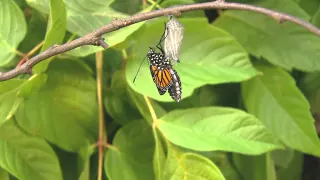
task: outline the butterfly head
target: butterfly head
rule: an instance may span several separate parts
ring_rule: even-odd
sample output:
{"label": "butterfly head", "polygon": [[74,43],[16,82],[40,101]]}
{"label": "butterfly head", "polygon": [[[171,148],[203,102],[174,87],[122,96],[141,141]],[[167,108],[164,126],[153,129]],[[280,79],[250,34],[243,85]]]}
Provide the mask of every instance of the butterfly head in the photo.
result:
{"label": "butterfly head", "polygon": [[155,53],[155,49],[153,47],[149,47],[149,50],[148,55],[151,54]]}
{"label": "butterfly head", "polygon": [[149,52],[147,54],[148,59],[150,60],[153,65],[153,61],[155,60],[155,54],[156,56],[155,49],[151,47],[149,47]]}

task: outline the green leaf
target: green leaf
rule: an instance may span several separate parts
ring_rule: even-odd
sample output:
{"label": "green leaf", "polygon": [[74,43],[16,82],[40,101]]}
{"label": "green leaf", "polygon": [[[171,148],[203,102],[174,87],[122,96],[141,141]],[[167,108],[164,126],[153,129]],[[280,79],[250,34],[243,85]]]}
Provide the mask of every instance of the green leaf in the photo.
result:
{"label": "green leaf", "polygon": [[50,10],[50,0],[27,0],[25,1],[29,4],[28,5],[42,13],[47,14],[49,14]]}
{"label": "green leaf", "polygon": [[[229,157],[233,158],[232,157],[232,153],[226,153],[228,154],[223,154],[219,157],[223,160],[218,164],[217,165],[216,161],[213,161],[219,168],[223,175],[224,175],[225,179],[230,180],[242,180],[240,174],[236,168],[233,162],[231,162]],[[216,153],[218,152],[213,152]]]}
{"label": "green leaf", "polygon": [[247,156],[238,154],[234,154],[233,157],[234,162],[238,170],[241,174],[244,180],[276,180],[275,168],[274,163],[270,156],[270,154],[266,154],[258,156]]}
{"label": "green leaf", "polygon": [[282,69],[264,65],[259,65],[255,67],[263,72],[263,76],[251,80],[242,84],[242,96],[248,111],[258,117],[267,127],[275,135],[286,145],[294,149],[307,153],[320,156],[320,142],[316,133],[314,125],[314,121],[309,110],[310,108],[308,102],[300,91],[296,86],[294,79],[286,72]]}
{"label": "green leaf", "polygon": [[118,1],[114,1],[110,6],[114,9],[121,12],[128,14],[134,14],[138,12],[142,6],[142,1],[140,0],[121,1],[117,0]]}
{"label": "green leaf", "polygon": [[0,179],[3,180],[9,180],[9,176],[8,172],[1,168],[0,169]]}
{"label": "green leaf", "polygon": [[106,110],[110,115],[116,123],[123,125],[124,125],[133,120],[140,119],[141,119],[141,115],[140,114],[128,101],[130,99],[126,98],[127,96],[126,91],[123,92],[123,89],[114,88],[109,90],[104,93],[105,95],[104,102]]}
{"label": "green leaf", "polygon": [[[61,167],[63,174],[63,179],[68,180],[73,180],[79,179],[81,174],[85,171],[88,166],[89,159],[92,152],[88,152],[93,150],[86,147],[81,149],[78,153],[68,152],[64,151],[58,147],[54,146],[54,150],[58,157],[61,165]],[[84,179],[85,175],[83,175]]]}
{"label": "green leaf", "polygon": [[[129,39],[130,35],[132,34],[140,28],[142,27],[145,22],[140,22],[118,30],[116,31],[110,32],[102,36],[105,40],[105,42],[109,45],[109,49],[110,47],[114,47],[117,48],[119,45],[120,44],[126,40]],[[76,48],[66,53],[69,55],[75,56],[78,57],[83,57],[102,50],[102,48],[101,47],[93,46],[83,46]],[[127,47],[128,45],[123,46],[125,47],[121,47],[118,49],[123,49]],[[95,30],[94,28],[92,31]]]}
{"label": "green leaf", "polygon": [[316,113],[320,113],[320,82],[319,84],[320,73],[307,73],[302,80],[301,87],[303,91],[304,94],[308,100],[310,104],[311,108],[311,113],[315,114]]}
{"label": "green leaf", "polygon": [[[66,25],[66,10],[65,5],[63,0],[50,0],[50,8],[49,23],[47,29],[44,45],[43,45],[41,50],[42,52],[44,51],[53,45],[62,43],[65,35]],[[51,57],[37,65],[33,68],[34,72],[38,73],[43,72],[46,70],[48,65],[53,58],[54,57]]]}
{"label": "green leaf", "polygon": [[278,180],[301,180],[303,167],[304,162],[303,159],[303,154],[299,152],[295,151],[294,154],[292,161],[290,162],[288,167],[287,168],[279,167],[277,169],[277,176]]}
{"label": "green leaf", "polygon": [[17,79],[11,79],[13,80],[5,81],[0,83],[0,125],[1,125],[12,117],[20,103],[21,103],[21,99],[17,97],[17,93],[19,90],[21,86],[25,81]]}
{"label": "green leaf", "polygon": [[201,151],[208,151],[219,150],[237,152],[245,154],[259,154],[282,147],[277,142],[277,141],[255,117],[240,110],[231,108],[215,107],[204,107],[200,108],[196,108],[172,111],[160,118],[156,125],[168,140],[177,145],[191,149]]}
{"label": "green leaf", "polygon": [[[28,27],[26,36],[19,46],[19,50],[22,52],[28,52],[30,51],[36,46],[44,40],[46,32],[47,24],[47,16],[36,11],[32,11],[32,15],[29,21],[28,22]],[[26,0],[22,0],[24,1]]]}
{"label": "green leaf", "polygon": [[225,180],[225,179],[220,171],[218,167],[205,157],[192,153],[181,153],[171,148],[170,147],[164,168],[163,174],[162,175],[162,179],[166,179],[183,180],[187,179],[198,180],[204,180],[202,179],[211,180]]}
{"label": "green leaf", "polygon": [[24,9],[28,7],[27,3],[23,0],[14,0],[17,5],[22,9]]}
{"label": "green leaf", "polygon": [[[143,117],[145,119],[151,124],[152,124],[152,118],[150,112],[150,111],[143,96],[134,92],[128,85],[127,87],[127,93],[128,91],[130,101],[135,105],[140,113]],[[167,113],[166,112],[164,108],[161,106],[155,101],[149,99],[152,106],[155,112],[158,117],[162,116]]]}
{"label": "green leaf", "polygon": [[32,134],[37,134],[45,138],[52,143],[65,150],[70,151],[79,151],[79,149],[95,142],[97,138],[98,121],[97,120],[96,86],[95,80],[92,77],[92,73],[87,68],[83,62],[65,59],[58,59],[51,62],[47,71],[48,78],[45,84],[40,90],[32,93],[20,106],[17,112],[16,117],[18,123],[23,129]]}
{"label": "green leaf", "polygon": [[300,2],[298,3],[301,8],[311,16],[312,16],[316,13],[318,9],[320,4],[318,0],[300,0]]}
{"label": "green leaf", "polygon": [[[234,38],[225,32],[208,24],[206,19],[202,18],[189,18],[179,20],[184,24],[185,30],[180,59],[181,63],[174,67],[177,71],[180,77],[182,84],[182,98],[190,96],[195,89],[206,84],[215,84],[231,82],[238,82],[246,80],[258,74],[257,73],[250,63],[247,52],[238,44]],[[132,51],[135,52],[128,61],[126,68],[126,77],[129,85],[137,92],[160,101],[173,101],[168,94],[160,96],[150,74],[150,69],[146,62],[142,66],[135,83],[133,83],[133,79],[141,62],[148,52],[148,47],[156,46],[164,30],[164,22],[167,21],[162,19],[154,21],[146,27],[145,31],[141,32],[142,36],[134,46]],[[201,31],[197,28],[201,26]]]}
{"label": "green leaf", "polygon": [[36,75],[31,76],[28,80],[24,82],[22,86],[20,88],[17,94],[17,96],[22,98],[26,98],[32,94],[33,93],[37,91],[46,83],[47,79],[47,75],[45,74],[34,74]]}
{"label": "green leaf", "polygon": [[10,0],[1,0],[0,3],[0,50],[1,48],[0,55],[0,67],[4,66],[10,62],[15,56],[16,49],[21,41],[22,41],[26,34],[27,28],[23,13],[19,7],[14,1]]}
{"label": "green leaf", "polygon": [[[121,69],[123,69],[123,55],[121,51],[116,51],[115,49],[109,48],[103,51],[103,57],[105,57],[105,59],[103,65],[103,72],[104,76],[102,77],[103,79],[104,84],[108,87],[112,86],[110,84],[115,72]],[[95,69],[96,69],[96,56],[97,55],[93,54],[84,59],[84,62],[89,66],[92,71]],[[121,76],[124,77],[124,74]],[[103,89],[107,89],[109,88],[105,88]]]}
{"label": "green leaf", "polygon": [[[79,36],[82,36],[99,28],[112,22],[113,18],[124,18],[128,15],[115,11],[109,5],[115,1],[113,0],[89,0],[85,1],[79,0],[69,0],[65,1],[67,12],[67,30]],[[139,29],[145,22],[141,22],[121,29],[114,32],[108,33],[102,36],[110,47],[112,47],[124,41],[130,35]],[[44,13],[48,13],[49,11],[48,7],[49,1],[47,0],[27,0],[28,4],[34,8]],[[87,53],[81,53],[80,56],[87,55],[102,50],[102,47],[90,47],[85,49]],[[70,52],[74,55],[78,56],[76,52],[82,51],[83,47],[74,50]]]}
{"label": "green leaf", "polygon": [[79,176],[79,180],[90,180],[90,163],[89,158],[85,165],[84,169],[81,173],[80,178]]}
{"label": "green leaf", "polygon": [[82,46],[74,49],[67,52],[65,53],[71,56],[80,57],[84,57],[94,53],[102,50],[101,47],[96,46],[86,45],[87,46]]}
{"label": "green leaf", "polygon": [[91,147],[82,148],[78,153],[77,163],[78,165],[78,169],[81,173],[80,174],[79,180],[90,180],[90,158],[92,155],[96,147],[94,146],[89,146]]}
{"label": "green leaf", "polygon": [[113,10],[108,6],[115,0],[90,0],[88,1],[74,0],[65,1],[67,6],[68,14],[68,30],[78,35],[82,36],[111,22],[114,17],[123,18],[127,16]]}
{"label": "green leaf", "polygon": [[15,176],[19,179],[56,180],[62,180],[62,174],[60,169],[58,160],[54,152],[47,142],[40,138],[29,135],[20,130],[14,122],[13,120],[6,122],[0,129],[0,166],[2,167],[11,174]]}
{"label": "green leaf", "polygon": [[320,4],[318,8],[318,9],[312,19],[312,23],[317,27],[319,27],[320,23]]}
{"label": "green leaf", "polygon": [[237,106],[240,95],[240,85],[238,84],[233,83],[231,84],[209,85],[203,86],[197,89],[195,89],[194,93],[190,96],[184,99],[178,103],[174,102],[161,102],[160,104],[165,110],[170,111],[174,109],[181,109],[197,107],[214,106]]}
{"label": "green leaf", "polygon": [[120,180],[147,180],[154,179],[154,175],[153,171],[152,162],[154,147],[154,143],[151,126],[150,126],[144,121],[133,121],[122,128],[117,132],[113,141],[113,145],[116,148],[110,148],[105,157],[105,171],[109,179]]}
{"label": "green leaf", "polygon": [[[255,56],[264,58],[273,64],[284,68],[288,70],[295,68],[306,71],[313,71],[320,70],[320,61],[318,60],[320,57],[320,39],[310,32],[292,23],[287,22],[283,24],[279,24],[273,19],[264,15],[258,14],[253,12],[237,11],[227,11],[215,21],[214,25],[224,29],[233,35],[249,52]],[[295,3],[290,0],[283,0],[279,1],[275,0],[269,0],[255,4],[257,5],[276,10],[296,16],[306,20],[310,17]]]}
{"label": "green leaf", "polygon": [[126,82],[124,78],[124,71],[121,70],[114,73],[112,77],[111,88],[108,88],[104,93],[105,97],[104,100],[105,108],[110,115],[114,120],[116,122],[119,124],[124,125],[133,120],[137,119],[141,119],[141,116],[136,107],[130,103],[129,94],[128,96],[127,86]]}
{"label": "green leaf", "polygon": [[78,179],[80,172],[77,171],[77,155],[76,153],[68,152],[62,150],[54,147],[54,150],[58,157],[58,159],[61,165],[61,169],[63,174],[63,179]]}
{"label": "green leaf", "polygon": [[275,164],[275,165],[285,168],[287,168],[290,163],[292,160],[294,156],[294,150],[287,148],[283,150],[276,150],[272,152],[271,151],[272,158]]}

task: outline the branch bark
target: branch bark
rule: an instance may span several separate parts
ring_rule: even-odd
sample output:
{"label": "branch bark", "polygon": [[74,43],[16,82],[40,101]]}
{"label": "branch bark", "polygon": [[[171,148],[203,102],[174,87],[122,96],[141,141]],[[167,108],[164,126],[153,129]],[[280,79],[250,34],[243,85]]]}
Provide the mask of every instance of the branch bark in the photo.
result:
{"label": "branch bark", "polygon": [[35,56],[28,61],[22,65],[14,69],[7,72],[0,72],[0,81],[8,80],[22,74],[30,72],[33,66],[42,61],[48,58],[71,50],[78,47],[86,45],[98,45],[107,48],[108,46],[101,37],[102,35],[139,22],[162,16],[169,15],[178,15],[185,12],[197,10],[212,9],[229,9],[250,11],[266,15],[274,19],[280,23],[287,21],[294,23],[306,29],[316,35],[320,37],[320,29],[314,26],[310,23],[299,18],[287,14],[264,8],[251,5],[244,4],[238,3],[232,3],[224,2],[224,0],[215,0],[217,1],[210,2],[193,4],[177,6],[140,14],[134,15],[125,19],[115,20],[109,24],[102,27],[82,37],[64,44],[54,46],[39,54]]}

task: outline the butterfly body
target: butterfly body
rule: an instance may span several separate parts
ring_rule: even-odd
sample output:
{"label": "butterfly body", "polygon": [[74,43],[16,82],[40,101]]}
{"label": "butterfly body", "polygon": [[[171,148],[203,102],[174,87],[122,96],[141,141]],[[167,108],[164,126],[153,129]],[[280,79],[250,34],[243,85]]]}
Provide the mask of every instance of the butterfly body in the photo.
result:
{"label": "butterfly body", "polygon": [[178,102],[181,100],[182,91],[180,78],[177,73],[174,69],[171,69],[172,73],[170,74],[172,74],[173,84],[169,87],[168,91],[169,95],[173,98],[172,99]]}

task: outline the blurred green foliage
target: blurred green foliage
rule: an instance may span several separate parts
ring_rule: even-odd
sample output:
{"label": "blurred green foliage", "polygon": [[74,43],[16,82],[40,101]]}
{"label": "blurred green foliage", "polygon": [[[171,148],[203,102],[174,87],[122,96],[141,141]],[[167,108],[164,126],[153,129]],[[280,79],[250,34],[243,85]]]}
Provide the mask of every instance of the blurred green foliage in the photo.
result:
{"label": "blurred green foliage", "polygon": [[[160,96],[150,74],[148,63],[144,62],[134,84],[133,79],[149,48],[156,45],[164,30],[163,24],[168,21],[168,17],[156,18],[126,27],[103,36],[111,48],[104,50],[100,47],[84,46],[46,60],[36,65],[33,75],[24,75],[0,83],[0,179],[53,180],[84,180],[97,179],[98,157],[95,145],[98,139],[98,114],[95,52],[103,51],[103,99],[108,148],[104,155],[103,179],[128,180],[206,179],[211,180],[289,180],[302,178],[303,153],[320,157],[320,144],[312,115],[319,117],[319,103],[320,38],[292,23],[279,24],[271,18],[257,13],[231,10],[225,10],[211,18],[214,22],[209,24],[204,11],[187,12],[176,18],[186,27],[179,63],[173,66],[179,74],[182,84],[182,101],[178,103],[173,101],[168,94]],[[115,18],[124,18],[137,13],[184,4],[200,3],[206,0],[166,0],[162,1],[122,0],[1,0],[0,8],[0,70],[13,69],[21,57],[43,41],[42,51],[53,45],[68,42],[111,22]],[[319,26],[320,3],[316,0],[233,0],[227,2],[249,3],[291,14]]]}

